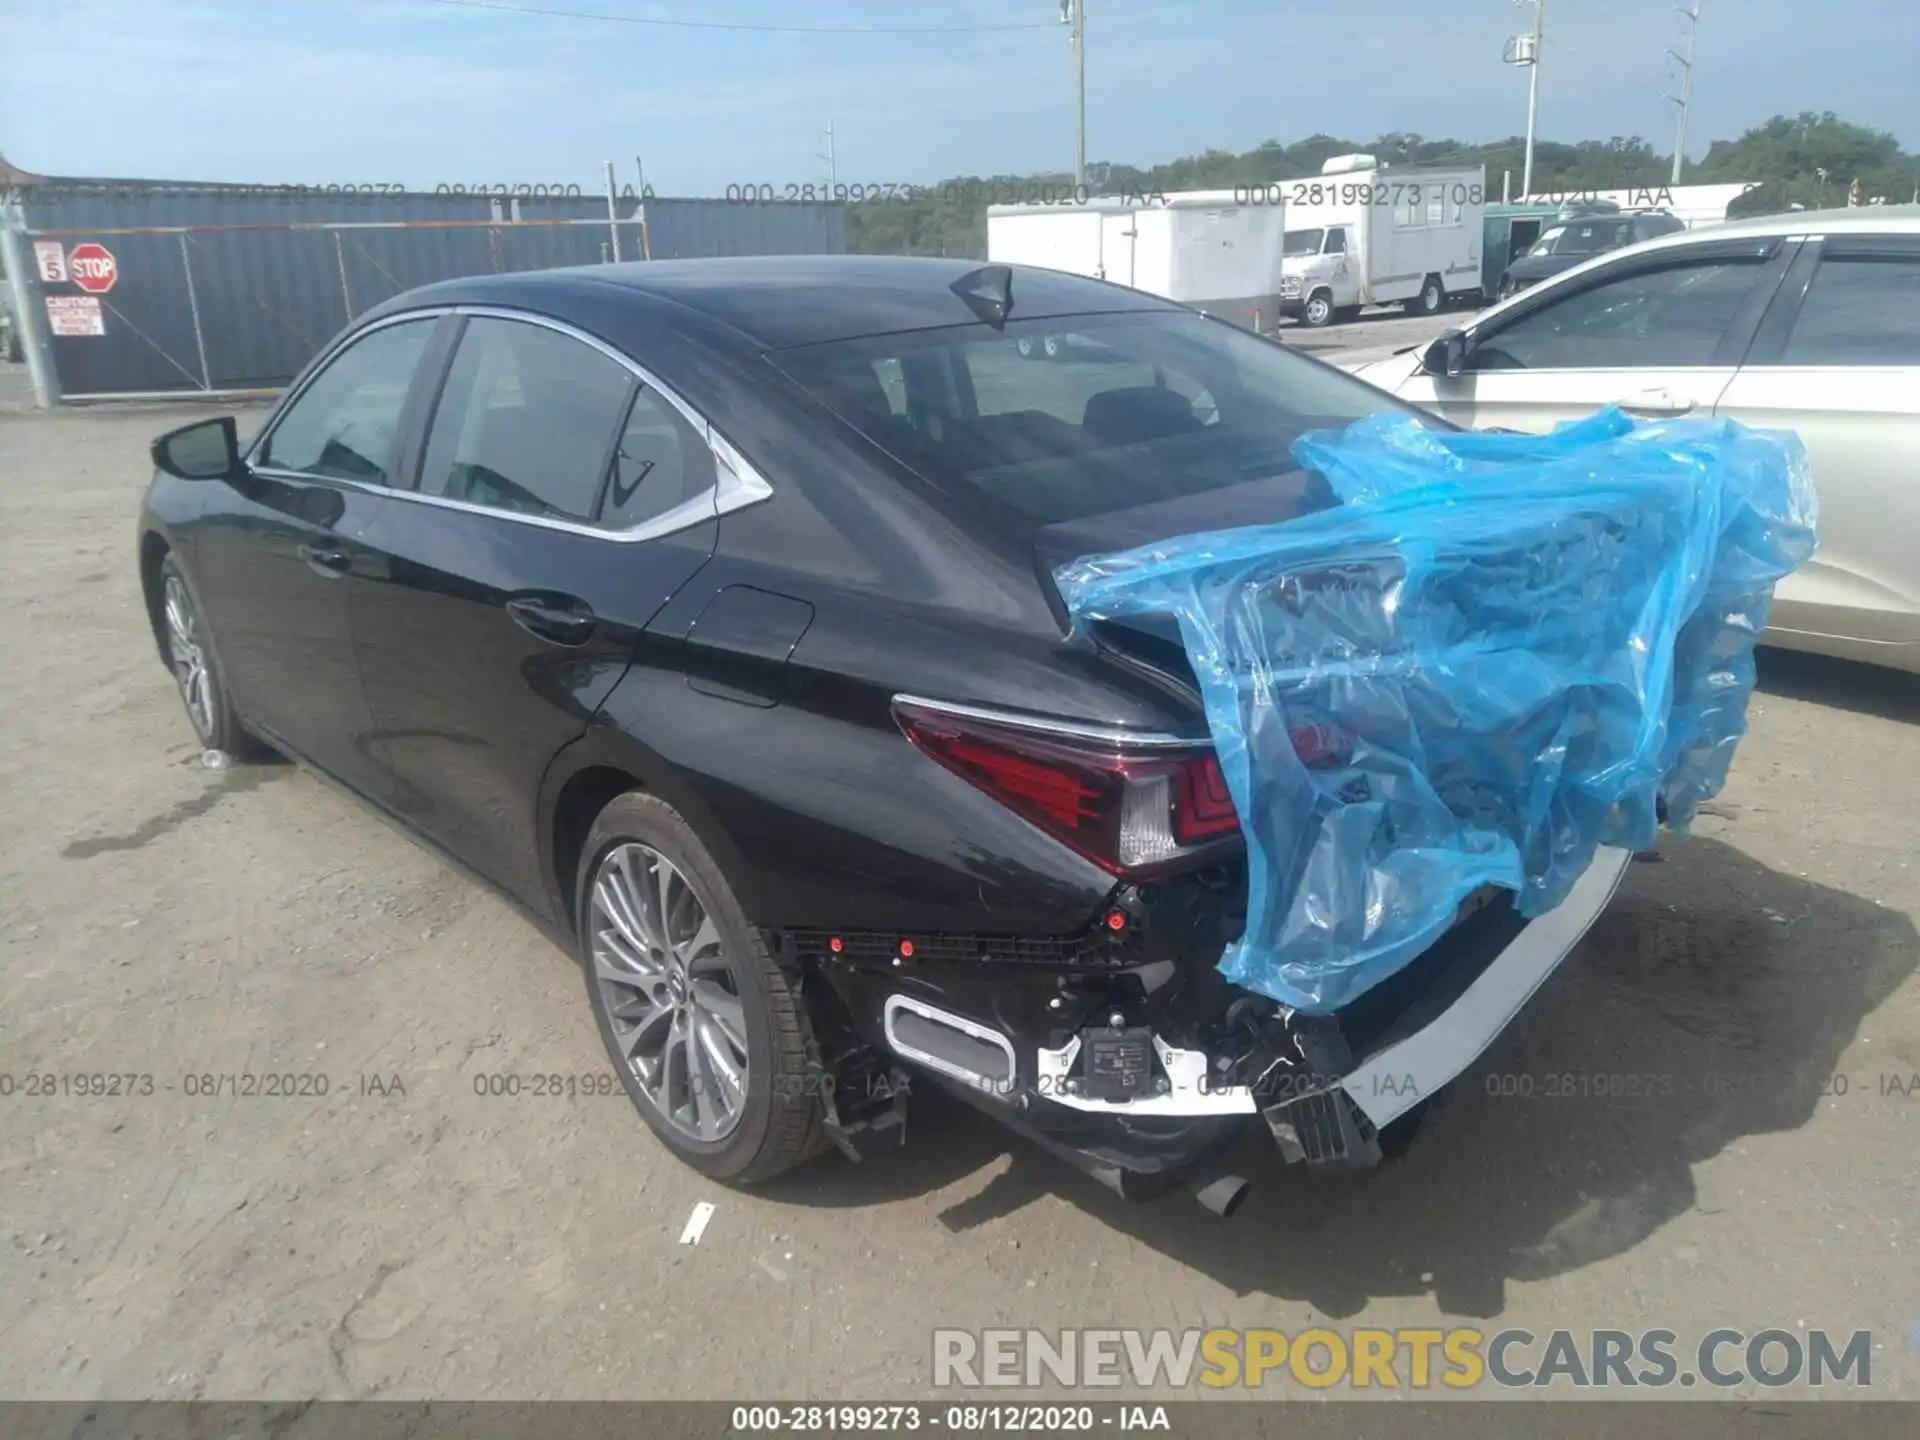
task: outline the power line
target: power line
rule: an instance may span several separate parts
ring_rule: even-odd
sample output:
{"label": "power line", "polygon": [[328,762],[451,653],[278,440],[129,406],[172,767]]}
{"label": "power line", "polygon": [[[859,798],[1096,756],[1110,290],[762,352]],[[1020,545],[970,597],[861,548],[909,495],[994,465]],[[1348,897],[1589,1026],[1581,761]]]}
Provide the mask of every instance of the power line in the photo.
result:
{"label": "power line", "polygon": [[839,27],[706,21],[643,17],[504,3],[493,0],[428,0],[432,3],[467,9],[556,18],[564,18],[657,27],[739,32],[833,35],[938,35],[1020,31],[1053,28],[1053,22],[949,26]]}

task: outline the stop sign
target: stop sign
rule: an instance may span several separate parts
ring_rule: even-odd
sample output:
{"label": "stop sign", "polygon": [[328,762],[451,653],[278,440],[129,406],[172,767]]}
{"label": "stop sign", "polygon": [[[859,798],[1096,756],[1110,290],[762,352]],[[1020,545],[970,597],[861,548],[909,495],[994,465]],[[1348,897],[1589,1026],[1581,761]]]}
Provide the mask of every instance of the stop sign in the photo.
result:
{"label": "stop sign", "polygon": [[117,278],[117,266],[113,255],[103,246],[95,242],[84,242],[72,247],[69,253],[67,266],[69,276],[82,290],[95,294],[105,293],[113,287]]}

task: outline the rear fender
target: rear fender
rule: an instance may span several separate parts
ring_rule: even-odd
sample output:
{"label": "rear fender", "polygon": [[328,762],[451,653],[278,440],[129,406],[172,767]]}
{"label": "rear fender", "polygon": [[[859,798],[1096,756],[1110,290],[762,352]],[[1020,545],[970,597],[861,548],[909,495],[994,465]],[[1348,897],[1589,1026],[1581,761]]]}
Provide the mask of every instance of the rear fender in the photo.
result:
{"label": "rear fender", "polygon": [[574,886],[578,879],[577,868],[563,875],[557,826],[560,804],[571,783],[591,770],[615,770],[632,777],[636,788],[660,797],[681,815],[719,866],[749,916],[761,908],[753,873],[728,831],[685,777],[658,753],[599,714],[584,733],[556,754],[543,777],[537,802],[540,871],[548,907],[553,917],[570,931],[574,930]]}

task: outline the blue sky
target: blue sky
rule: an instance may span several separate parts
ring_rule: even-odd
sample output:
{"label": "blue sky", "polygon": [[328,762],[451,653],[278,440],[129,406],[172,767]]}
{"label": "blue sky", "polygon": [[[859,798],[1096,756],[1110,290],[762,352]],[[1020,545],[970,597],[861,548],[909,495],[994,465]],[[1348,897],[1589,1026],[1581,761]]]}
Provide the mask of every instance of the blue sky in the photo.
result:
{"label": "blue sky", "polygon": [[[1041,24],[1036,30],[946,36],[774,34],[667,28],[521,15],[403,0],[0,0],[0,155],[43,173],[302,183],[599,183],[605,159],[631,181],[636,153],[660,193],[718,194],[727,183],[823,180],[823,127],[834,121],[839,180],[885,183],[1072,164],[1072,67],[1055,0],[814,0],[520,0],[562,9],[721,22],[840,26]],[[1089,158],[1146,164],[1209,147],[1236,149],[1322,130],[1364,137],[1393,129],[1479,140],[1524,129],[1525,78],[1499,61],[1503,38],[1528,24],[1529,7],[1492,0],[1088,0]],[[1827,109],[1895,132],[1909,149],[1920,148],[1920,5],[1911,0],[1703,0],[1690,151],[1779,112]],[[1642,134],[1665,149],[1672,136],[1672,67],[1662,52],[1682,35],[1672,0],[1549,0],[1540,133],[1551,140]]]}

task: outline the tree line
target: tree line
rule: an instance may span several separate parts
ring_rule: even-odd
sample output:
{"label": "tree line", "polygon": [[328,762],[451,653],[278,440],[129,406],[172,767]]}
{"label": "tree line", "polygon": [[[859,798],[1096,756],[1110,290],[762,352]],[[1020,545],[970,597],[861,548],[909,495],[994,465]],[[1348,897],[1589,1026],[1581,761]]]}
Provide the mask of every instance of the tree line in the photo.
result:
{"label": "tree line", "polygon": [[[1715,141],[1704,158],[1685,167],[1684,183],[1756,182],[1759,188],[1736,204],[1735,215],[1844,204],[1855,183],[1864,199],[1898,203],[1920,199],[1920,155],[1906,153],[1892,133],[1846,122],[1830,111],[1775,116],[1734,139]],[[1375,155],[1388,165],[1453,163],[1485,165],[1490,198],[1502,193],[1502,172],[1512,171],[1512,192],[1518,198],[1524,161],[1523,136],[1473,144],[1398,131],[1365,141],[1319,133],[1289,144],[1273,138],[1243,153],[1214,149],[1146,168],[1107,162],[1087,165],[1088,190],[1096,196],[1137,195],[1256,186],[1315,175],[1329,157],[1356,152]],[[986,257],[986,200],[1034,192],[1067,192],[1073,179],[1067,171],[1026,175],[955,176],[907,199],[848,205],[848,248],[856,252]],[[1672,160],[1639,136],[1568,143],[1535,140],[1534,190],[1542,194],[1666,185]]]}

